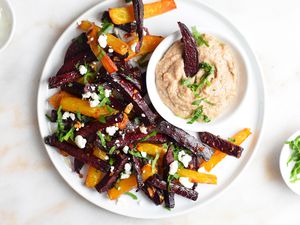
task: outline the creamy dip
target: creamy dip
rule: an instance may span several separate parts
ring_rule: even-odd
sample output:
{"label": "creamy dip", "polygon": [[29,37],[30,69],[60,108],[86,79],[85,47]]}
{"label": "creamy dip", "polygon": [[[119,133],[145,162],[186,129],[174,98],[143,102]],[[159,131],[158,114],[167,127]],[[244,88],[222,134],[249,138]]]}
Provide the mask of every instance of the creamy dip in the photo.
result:
{"label": "creamy dip", "polygon": [[[182,56],[183,48],[183,44],[179,41],[177,41],[172,45],[158,64],[156,68],[156,85],[159,95],[162,100],[172,111],[176,115],[183,118],[191,118],[194,114],[195,110],[201,107],[202,113],[210,119],[214,119],[224,112],[233,99],[237,92],[237,86],[238,74],[233,55],[231,50],[228,46],[221,42],[215,37],[210,35],[204,34],[203,37],[208,43],[208,47],[204,45],[198,47],[199,57],[199,64],[204,62],[214,67],[214,71],[207,77],[208,83],[196,93],[192,91],[191,87],[187,86],[184,81],[188,79],[188,83],[193,84],[199,84],[201,77],[206,74],[203,69],[200,69],[196,75],[191,78],[187,78],[184,71],[184,64]],[[203,119],[199,118],[198,120],[200,123]]]}

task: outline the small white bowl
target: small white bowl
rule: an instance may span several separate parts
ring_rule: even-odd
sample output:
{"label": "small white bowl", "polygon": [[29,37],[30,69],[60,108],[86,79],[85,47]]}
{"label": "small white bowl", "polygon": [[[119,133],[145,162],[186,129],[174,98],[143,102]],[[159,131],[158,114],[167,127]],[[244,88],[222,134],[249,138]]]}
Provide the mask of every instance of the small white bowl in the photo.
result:
{"label": "small white bowl", "polygon": [[[2,16],[4,20],[5,18],[6,28],[3,39],[0,36],[0,52],[4,50],[8,45],[12,38],[14,32],[15,26],[15,18],[12,6],[11,5],[9,0],[0,0],[0,11],[2,7],[2,9]],[[4,31],[0,30],[0,33]]]}
{"label": "small white bowl", "polygon": [[[284,144],[283,148],[282,148],[279,160],[279,165],[282,177],[287,186],[295,193],[299,195],[300,195],[300,180],[294,183],[291,183],[290,180],[290,174],[294,164],[293,162],[290,162],[288,166],[287,164],[287,160],[288,161],[291,155],[292,151],[289,146],[288,144]],[[300,135],[300,130],[296,132],[293,135],[288,138],[288,141],[292,141],[293,140],[298,136]]]}
{"label": "small white bowl", "polygon": [[163,103],[158,93],[156,85],[155,74],[156,67],[158,63],[173,43],[181,38],[181,35],[179,31],[174,32],[163,40],[155,50],[152,55],[149,62],[147,70],[146,83],[147,88],[149,97],[154,107],[161,116],[166,120],[175,126],[185,130],[196,132],[202,131],[214,125],[222,123],[226,121],[230,117],[231,117],[241,104],[247,91],[249,69],[247,65],[244,60],[244,54],[241,50],[239,46],[237,46],[225,37],[224,36],[213,31],[197,28],[201,32],[213,35],[223,42],[227,44],[231,48],[235,58],[237,62],[239,77],[238,91],[237,96],[235,99],[224,113],[209,123],[204,123],[196,122],[192,124],[186,123],[191,119],[184,119],[177,116]]}

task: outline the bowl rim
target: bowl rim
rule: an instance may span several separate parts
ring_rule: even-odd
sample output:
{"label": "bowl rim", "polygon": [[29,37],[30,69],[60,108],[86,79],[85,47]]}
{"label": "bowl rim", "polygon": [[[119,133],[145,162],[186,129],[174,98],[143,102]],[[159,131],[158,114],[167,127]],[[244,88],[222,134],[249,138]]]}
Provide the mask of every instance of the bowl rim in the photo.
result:
{"label": "bowl rim", "polygon": [[[227,119],[233,116],[238,110],[243,103],[248,92],[249,74],[250,74],[247,60],[244,60],[246,55],[242,48],[234,43],[225,35],[220,33],[215,30],[209,29],[204,27],[200,28],[199,26],[195,25],[195,26],[199,32],[212,35],[222,42],[228,45],[233,52],[236,60],[238,55],[241,59],[242,63],[237,63],[240,73],[241,71],[241,64],[243,64],[245,68],[244,84],[242,89],[238,87],[237,95],[231,104],[226,111],[209,123],[202,123],[198,122],[191,124],[186,123],[189,119],[180,118],[173,113],[169,107],[164,104],[159,95],[157,90],[155,78],[155,72],[157,64],[172,45],[174,42],[179,40],[181,36],[179,30],[176,31],[167,36],[157,47],[152,54],[150,59],[148,65],[146,73],[146,86],[148,91],[148,95],[151,102],[158,113],[166,120],[173,125],[182,129],[193,132],[199,132],[203,130],[226,122]],[[241,78],[239,75],[238,80],[240,84]],[[228,113],[230,110],[230,114]]]}
{"label": "bowl rim", "polygon": [[3,50],[4,51],[11,41],[14,33],[15,32],[16,20],[15,12],[14,12],[12,4],[9,0],[0,0],[1,1],[3,2],[10,15],[9,14],[11,21],[11,26],[10,33],[7,38],[3,45],[1,46],[0,47],[0,54]]}

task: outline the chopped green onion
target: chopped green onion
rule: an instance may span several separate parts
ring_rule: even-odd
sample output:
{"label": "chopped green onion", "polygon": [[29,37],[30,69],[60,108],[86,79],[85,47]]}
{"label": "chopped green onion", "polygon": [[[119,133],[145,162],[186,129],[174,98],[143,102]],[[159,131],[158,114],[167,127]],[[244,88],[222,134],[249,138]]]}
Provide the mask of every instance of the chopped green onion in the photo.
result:
{"label": "chopped green onion", "polygon": [[141,142],[145,141],[154,136],[157,134],[157,131],[153,131],[153,132],[141,139],[140,138],[140,142]]}
{"label": "chopped green onion", "polygon": [[111,147],[109,151],[109,155],[114,154],[112,153],[116,150],[116,146],[112,146],[114,147]]}
{"label": "chopped green onion", "polygon": [[130,192],[126,192],[123,194],[125,194],[131,197],[132,199],[137,200],[138,200],[138,197],[134,194]]}
{"label": "chopped green onion", "polygon": [[97,134],[100,140],[101,144],[105,149],[106,147],[106,141],[103,134],[99,131],[98,130]]}
{"label": "chopped green onion", "polygon": [[208,42],[204,39],[203,35],[199,33],[194,25],[192,28],[192,34],[196,42],[197,46],[201,46],[204,45],[208,47],[209,47],[209,46]]}
{"label": "chopped green onion", "polygon": [[287,144],[289,144],[290,148],[292,151],[291,155],[287,163],[288,166],[290,162],[294,162],[294,165],[291,171],[290,176],[290,181],[291,183],[295,183],[296,181],[300,180],[299,173],[300,175],[300,135],[293,139],[295,140],[284,142]]}
{"label": "chopped green onion", "polygon": [[155,167],[160,155],[159,153],[156,153],[156,155],[151,164],[152,168],[152,173],[156,172],[155,171]]}

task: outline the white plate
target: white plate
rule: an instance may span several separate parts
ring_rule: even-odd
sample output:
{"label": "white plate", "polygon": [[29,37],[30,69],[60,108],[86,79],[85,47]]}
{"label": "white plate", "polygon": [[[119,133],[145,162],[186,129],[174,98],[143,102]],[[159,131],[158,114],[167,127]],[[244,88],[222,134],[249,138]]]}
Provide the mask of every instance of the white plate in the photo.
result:
{"label": "white plate", "polygon": [[[287,160],[288,161],[291,155],[292,151],[289,146],[288,144],[284,144],[284,145],[281,151],[279,162],[280,169],[282,177],[287,186],[295,193],[299,195],[300,195],[300,181],[293,183],[290,182],[290,174],[294,164],[293,162],[290,162],[288,166],[287,164]],[[300,131],[296,131],[288,140],[288,141],[292,141],[293,140],[298,136],[300,135]]]}
{"label": "white plate", "polygon": [[15,18],[13,9],[11,4],[9,0],[0,0],[0,17],[2,17],[2,19],[0,18],[3,22],[3,24],[2,25],[0,20],[0,52],[2,52],[8,45],[12,38],[14,32],[15,26]]}
{"label": "white plate", "polygon": [[[233,42],[238,44],[243,50],[246,56],[245,61],[248,65],[249,71],[248,87],[243,102],[231,117],[216,126],[211,126],[206,130],[225,137],[229,137],[244,127],[249,127],[254,134],[242,145],[245,149],[242,157],[238,160],[232,157],[228,157],[219,165],[213,169],[212,173],[218,175],[218,185],[199,185],[199,199],[195,202],[176,196],[176,207],[171,211],[166,210],[162,207],[157,207],[145,197],[138,193],[138,197],[142,202],[141,206],[127,196],[124,196],[126,205],[116,205],[114,201],[110,201],[104,194],[100,195],[97,191],[86,188],[83,184],[83,179],[80,179],[76,174],[71,172],[63,157],[53,148],[45,145],[47,151],[54,165],[61,175],[72,188],[82,196],[96,205],[115,213],[127,216],[139,218],[159,218],[168,217],[184,213],[190,210],[201,206],[220,195],[238,176],[245,168],[252,158],[259,143],[263,125],[265,97],[261,70],[254,54],[245,39],[235,27],[224,17],[213,9],[196,0],[177,1],[177,9],[160,16],[145,20],[145,26],[149,28],[152,34],[167,36],[177,30],[177,21],[179,20],[190,26],[194,25],[196,20],[198,26],[206,30],[212,28],[220,33],[224,34]],[[50,134],[50,125],[45,118],[45,113],[49,111],[50,107],[46,100],[51,96],[58,90],[49,90],[47,81],[50,76],[54,75],[62,63],[64,54],[70,41],[80,33],[76,28],[76,22],[85,19],[97,21],[100,13],[109,8],[119,6],[125,1],[111,0],[101,2],[86,12],[70,25],[59,39],[53,48],[46,62],[41,78],[39,88],[37,109],[40,131],[42,138]]]}

